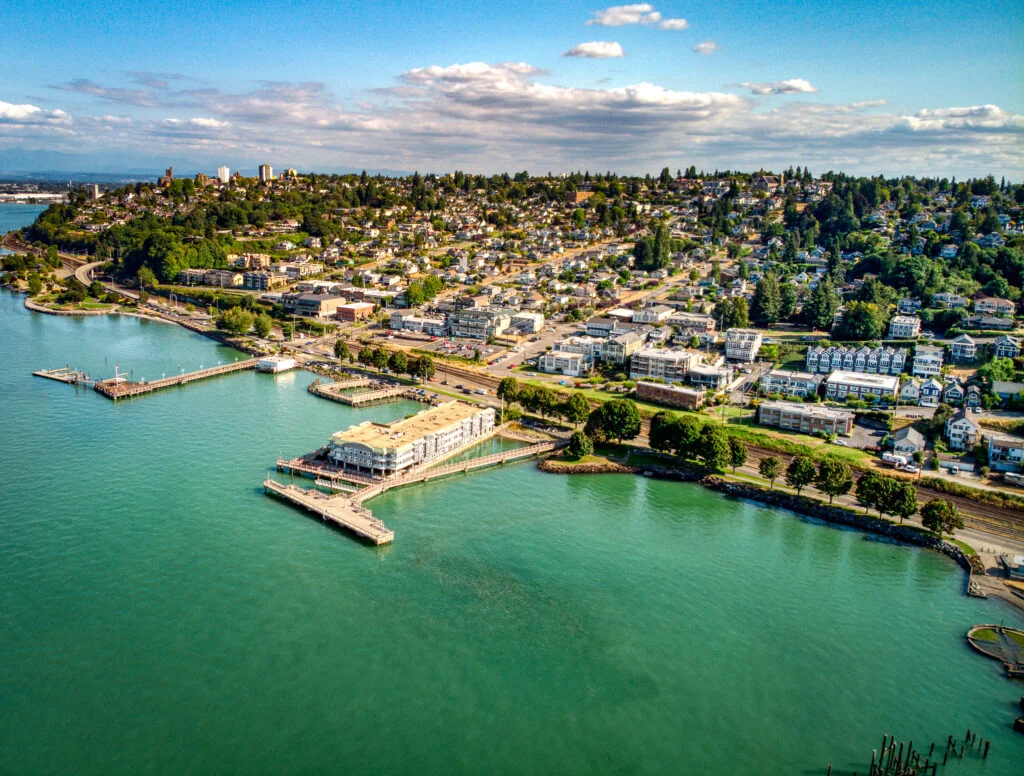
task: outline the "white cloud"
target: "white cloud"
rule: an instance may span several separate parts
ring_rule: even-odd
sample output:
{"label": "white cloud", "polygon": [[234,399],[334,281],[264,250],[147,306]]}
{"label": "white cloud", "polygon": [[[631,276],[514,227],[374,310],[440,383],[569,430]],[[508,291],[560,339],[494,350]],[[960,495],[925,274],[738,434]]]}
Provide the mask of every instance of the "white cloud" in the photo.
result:
{"label": "white cloud", "polygon": [[585,23],[589,25],[608,26],[613,27],[635,24],[657,24],[661,19],[661,14],[655,10],[651,4],[642,3],[619,6],[613,6],[601,11],[594,12],[594,16]]}
{"label": "white cloud", "polygon": [[814,87],[805,79],[791,79],[769,83],[756,83],[746,82],[738,84],[742,87],[750,89],[751,93],[757,95],[777,95],[801,93],[814,93],[819,91]]}
{"label": "white cloud", "polygon": [[617,42],[592,41],[577,45],[565,52],[562,56],[590,58],[616,58],[625,56],[621,45]]}
{"label": "white cloud", "polygon": [[684,30],[688,28],[689,24],[687,20],[683,18],[671,18],[667,19],[663,19],[659,25],[661,29],[672,30]]}
{"label": "white cloud", "polygon": [[885,98],[872,100],[852,102],[849,106],[854,109],[860,109],[876,107],[880,107],[886,105],[888,101]]}
{"label": "white cloud", "polygon": [[718,44],[712,40],[706,40],[694,46],[692,50],[696,53],[703,55],[712,55],[719,49]]}
{"label": "white cloud", "polygon": [[0,101],[0,125],[21,126],[48,126],[65,125],[70,123],[71,117],[62,110],[46,110],[30,104],[14,104]]}
{"label": "white cloud", "polygon": [[[833,169],[854,173],[892,173],[1024,176],[1024,117],[993,105],[931,108],[905,113],[884,110],[881,100],[835,105],[788,100],[770,110],[745,94],[677,91],[653,83],[585,88],[546,83],[541,69],[522,63],[472,63],[416,68],[398,76],[395,88],[377,91],[367,102],[341,102],[319,83],[261,82],[242,92],[212,88],[158,92],[158,106],[182,117],[171,121],[143,119],[135,112],[133,122],[116,120],[98,109],[94,118],[0,102],[0,147],[38,147],[74,153],[116,151],[148,158],[185,158],[240,166],[269,159],[313,169],[337,169],[338,164],[395,169],[500,171],[516,169],[567,170],[598,166],[627,174],[659,169],[667,163],[738,169],[784,168],[792,164],[810,165],[815,171]],[[110,89],[98,86],[94,104],[102,108],[110,101]]]}

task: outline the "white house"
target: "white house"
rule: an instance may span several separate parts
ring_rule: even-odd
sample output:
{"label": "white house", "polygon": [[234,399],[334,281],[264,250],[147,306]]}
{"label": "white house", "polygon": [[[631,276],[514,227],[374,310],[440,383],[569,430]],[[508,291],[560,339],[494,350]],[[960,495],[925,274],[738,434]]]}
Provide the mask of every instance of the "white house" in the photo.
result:
{"label": "white house", "polygon": [[950,449],[961,451],[972,449],[979,439],[979,428],[967,415],[965,410],[961,410],[947,420],[945,432]]}
{"label": "white house", "polygon": [[889,339],[914,339],[919,335],[921,328],[921,320],[917,316],[909,315],[894,315],[890,322],[889,329]]}

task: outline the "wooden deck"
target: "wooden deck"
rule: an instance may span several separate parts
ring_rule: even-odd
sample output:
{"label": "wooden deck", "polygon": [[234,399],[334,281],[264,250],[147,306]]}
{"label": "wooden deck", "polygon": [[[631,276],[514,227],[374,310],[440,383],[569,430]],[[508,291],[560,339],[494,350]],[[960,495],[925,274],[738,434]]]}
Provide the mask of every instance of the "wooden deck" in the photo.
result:
{"label": "wooden deck", "polygon": [[283,484],[268,478],[264,483],[265,492],[272,494],[319,516],[323,520],[350,531],[379,545],[390,543],[394,538],[394,532],[386,528],[383,522],[374,518],[371,512],[357,503],[343,496],[329,496],[318,490],[312,489],[303,489],[296,486]]}

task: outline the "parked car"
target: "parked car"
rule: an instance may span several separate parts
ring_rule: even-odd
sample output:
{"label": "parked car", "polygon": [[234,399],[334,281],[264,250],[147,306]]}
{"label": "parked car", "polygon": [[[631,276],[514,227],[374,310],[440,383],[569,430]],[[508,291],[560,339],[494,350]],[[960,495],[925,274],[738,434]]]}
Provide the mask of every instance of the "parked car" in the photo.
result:
{"label": "parked car", "polygon": [[835,445],[844,447],[847,446],[847,442],[845,440],[841,439],[836,439],[831,442]]}

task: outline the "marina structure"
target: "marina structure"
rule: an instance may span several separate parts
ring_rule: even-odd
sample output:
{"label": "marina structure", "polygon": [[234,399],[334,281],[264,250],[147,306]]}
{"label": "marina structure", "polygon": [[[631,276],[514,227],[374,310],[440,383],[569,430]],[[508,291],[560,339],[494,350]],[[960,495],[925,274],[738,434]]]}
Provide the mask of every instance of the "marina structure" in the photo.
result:
{"label": "marina structure", "polygon": [[451,455],[491,434],[494,430],[495,413],[493,408],[485,408],[459,401],[453,400],[422,411],[408,418],[385,424],[368,421],[333,435],[328,446],[327,457],[346,471],[351,470],[373,476],[386,477],[400,473],[416,465],[425,464]]}

